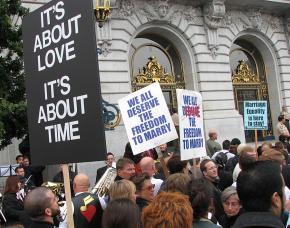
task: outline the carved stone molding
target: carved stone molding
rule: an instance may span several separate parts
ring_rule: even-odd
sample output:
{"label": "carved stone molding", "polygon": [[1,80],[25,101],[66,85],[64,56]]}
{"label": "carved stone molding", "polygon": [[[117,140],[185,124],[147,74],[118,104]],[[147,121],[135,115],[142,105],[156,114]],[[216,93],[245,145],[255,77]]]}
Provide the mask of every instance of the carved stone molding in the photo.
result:
{"label": "carved stone molding", "polygon": [[208,48],[209,49],[212,57],[214,59],[216,58],[218,49],[219,49],[219,40],[218,29],[210,29],[207,27],[205,27],[205,29],[207,36],[206,35]]}
{"label": "carved stone molding", "polygon": [[110,46],[111,48],[112,42],[108,40],[101,40],[97,42],[97,45],[99,49],[99,54],[103,55],[105,58],[110,52],[111,54]]}
{"label": "carved stone molding", "polygon": [[143,16],[149,21],[156,20],[164,21],[169,23],[178,17],[182,17],[182,11],[179,6],[174,5],[167,0],[162,0],[152,1],[153,0],[149,1],[143,2],[143,4],[139,4],[139,6],[138,13]]}
{"label": "carved stone molding", "polygon": [[96,27],[97,39],[97,45],[99,49],[98,53],[106,57],[111,51],[110,48],[112,44],[112,38],[111,23],[110,19],[108,19],[102,28]]}
{"label": "carved stone molding", "polygon": [[135,10],[135,6],[134,1],[128,0],[121,0],[119,4],[119,7],[115,10],[114,10],[117,15],[122,18],[127,18],[132,16]]}
{"label": "carved stone molding", "polygon": [[148,1],[140,0],[119,0],[112,12],[111,15],[114,18],[129,19],[134,20],[133,14],[137,14],[140,18],[146,18],[147,21],[157,20],[169,23],[179,18],[183,18],[188,23],[201,25],[204,22],[199,18],[202,18],[202,12],[200,7],[194,7],[189,0],[186,4],[188,5],[181,5],[178,1],[168,0],[146,0]]}
{"label": "carved stone molding", "polygon": [[279,30],[281,26],[281,19],[278,17],[273,15],[269,15],[268,18],[268,22],[272,29],[275,30]]}
{"label": "carved stone molding", "polygon": [[286,36],[289,55],[290,53],[290,16],[286,17],[285,17],[284,21],[285,27]]}
{"label": "carved stone molding", "polygon": [[276,15],[264,13],[262,13],[261,9],[243,9],[241,10],[228,10],[225,17],[224,22],[224,26],[231,26],[232,24],[236,24],[239,28],[246,29],[253,29],[262,31],[266,31],[268,27],[272,29],[270,30],[281,31],[282,29],[282,21],[280,17]]}
{"label": "carved stone molding", "polygon": [[248,11],[248,17],[251,24],[252,29],[253,28],[260,29],[262,25],[262,15],[260,10],[258,9],[252,9]]}
{"label": "carved stone molding", "polygon": [[207,37],[207,44],[213,58],[216,58],[217,54],[217,51],[219,47],[219,39],[218,28],[222,26],[224,22],[224,19],[226,15],[226,11],[225,4],[224,5],[225,0],[212,0],[207,3],[207,4],[203,6],[204,21],[205,25],[205,29]]}
{"label": "carved stone molding", "polygon": [[211,29],[216,29],[220,27],[223,23],[223,20],[225,16],[226,12],[225,3],[224,5],[225,0],[211,0],[213,1],[209,1],[203,8],[204,17],[204,21],[207,27]]}
{"label": "carved stone molding", "polygon": [[185,20],[189,23],[193,24],[202,25],[203,23],[202,17],[203,15],[201,7],[198,7],[196,8],[192,6],[185,6],[185,8],[184,9],[180,9],[182,10],[182,14]]}

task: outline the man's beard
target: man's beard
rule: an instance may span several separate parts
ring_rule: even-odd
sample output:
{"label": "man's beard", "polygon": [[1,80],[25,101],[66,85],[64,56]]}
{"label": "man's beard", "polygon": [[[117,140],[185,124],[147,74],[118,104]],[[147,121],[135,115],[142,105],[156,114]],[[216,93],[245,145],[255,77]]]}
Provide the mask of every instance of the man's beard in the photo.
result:
{"label": "man's beard", "polygon": [[52,217],[56,219],[57,221],[62,222],[63,220],[63,218],[62,218],[60,209],[59,208],[57,209],[52,211]]}

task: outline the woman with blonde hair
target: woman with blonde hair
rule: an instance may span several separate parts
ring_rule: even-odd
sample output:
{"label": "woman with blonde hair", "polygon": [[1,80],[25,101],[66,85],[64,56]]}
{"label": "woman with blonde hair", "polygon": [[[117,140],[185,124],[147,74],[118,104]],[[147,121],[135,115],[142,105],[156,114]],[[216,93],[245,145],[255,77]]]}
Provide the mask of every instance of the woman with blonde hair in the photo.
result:
{"label": "woman with blonde hair", "polygon": [[123,179],[124,180],[115,181],[111,186],[109,190],[110,201],[113,200],[117,199],[126,198],[132,200],[134,203],[136,200],[136,194],[135,196],[136,189],[135,184],[129,180]]}
{"label": "woman with blonde hair", "polygon": [[193,215],[193,211],[189,201],[188,196],[182,194],[178,192],[161,192],[148,206],[144,208],[142,214],[141,219],[144,228],[174,228],[178,227],[187,228],[192,228]]}

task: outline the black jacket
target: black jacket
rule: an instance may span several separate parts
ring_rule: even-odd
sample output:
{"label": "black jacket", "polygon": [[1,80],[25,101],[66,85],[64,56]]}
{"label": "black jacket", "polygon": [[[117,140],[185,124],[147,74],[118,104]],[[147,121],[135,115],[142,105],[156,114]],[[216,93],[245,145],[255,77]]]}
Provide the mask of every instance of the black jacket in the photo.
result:
{"label": "black jacket", "polygon": [[7,225],[13,224],[19,222],[23,224],[24,225],[30,224],[30,221],[29,217],[24,210],[24,208],[23,201],[20,200],[16,198],[16,193],[5,193],[3,199],[2,205],[3,209],[3,213],[5,217],[7,220]]}
{"label": "black jacket", "polygon": [[238,213],[237,215],[231,217],[227,217],[225,214],[221,216],[220,221],[219,220],[220,225],[224,228],[229,228],[233,226],[237,219],[241,214],[242,213]]}
{"label": "black jacket", "polygon": [[257,227],[272,228],[283,228],[285,227],[279,218],[271,213],[272,212],[246,212],[244,213],[238,217],[233,227],[231,228],[253,228]]}
{"label": "black jacket", "polygon": [[48,222],[40,221],[33,221],[31,225],[30,224],[29,228],[54,228],[54,225]]}
{"label": "black jacket", "polygon": [[225,169],[227,171],[231,173],[233,173],[235,167],[238,163],[239,157],[237,154],[236,156],[229,159],[226,164]]}
{"label": "black jacket", "polygon": [[[86,228],[101,227],[103,210],[99,201],[98,196],[85,192],[83,192],[74,197],[72,200],[74,207],[74,212],[73,214],[75,227]],[[85,202],[87,203],[85,206]]]}
{"label": "black jacket", "polygon": [[96,178],[96,182],[94,183],[97,183],[101,178],[108,168],[108,166],[106,166],[99,168],[97,171]]}
{"label": "black jacket", "polygon": [[142,198],[138,197],[136,199],[136,203],[138,206],[140,210],[141,213],[143,209],[143,208],[149,205],[149,202],[146,200]]}

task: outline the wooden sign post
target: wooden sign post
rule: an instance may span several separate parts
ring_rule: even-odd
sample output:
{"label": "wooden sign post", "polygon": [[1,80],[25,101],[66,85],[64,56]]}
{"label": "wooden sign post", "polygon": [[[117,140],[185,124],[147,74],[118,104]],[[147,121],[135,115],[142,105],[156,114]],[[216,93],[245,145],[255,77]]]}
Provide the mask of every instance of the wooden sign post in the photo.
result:
{"label": "wooden sign post", "polygon": [[195,180],[197,177],[197,169],[196,158],[193,158],[193,168],[192,166],[193,170],[192,168],[193,172],[193,176]]}
{"label": "wooden sign post", "polygon": [[166,165],[165,162],[163,155],[161,151],[160,146],[157,146],[155,149],[158,155],[158,157],[160,161],[164,174],[167,180],[168,176],[169,178],[169,173]]}
{"label": "wooden sign post", "polygon": [[68,228],[74,228],[74,222],[73,217],[72,204],[71,191],[70,182],[69,173],[69,169],[67,164],[63,164],[62,168],[64,180],[65,195],[67,210],[67,222]]}
{"label": "wooden sign post", "polygon": [[255,131],[255,148],[256,152],[258,148],[258,133],[256,129]]}

